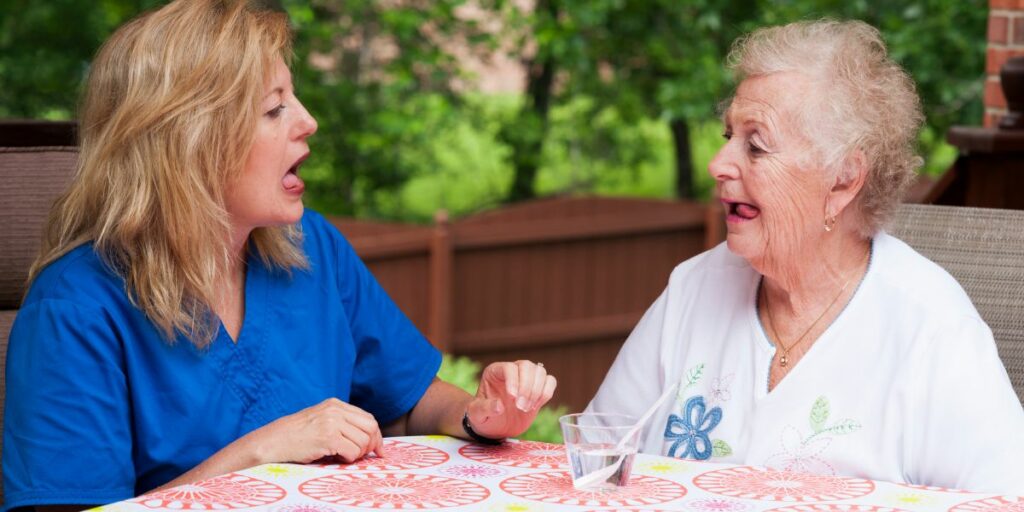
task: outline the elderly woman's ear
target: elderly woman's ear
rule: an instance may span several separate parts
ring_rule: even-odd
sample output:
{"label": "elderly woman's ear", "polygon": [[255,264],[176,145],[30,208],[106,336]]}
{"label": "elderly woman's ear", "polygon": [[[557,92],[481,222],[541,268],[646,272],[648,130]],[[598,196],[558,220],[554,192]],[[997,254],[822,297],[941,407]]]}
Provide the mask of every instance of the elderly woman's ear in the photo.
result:
{"label": "elderly woman's ear", "polygon": [[831,182],[829,191],[826,198],[825,210],[826,220],[830,218],[838,218],[855,200],[866,182],[868,171],[867,157],[861,149],[855,149],[843,162]]}

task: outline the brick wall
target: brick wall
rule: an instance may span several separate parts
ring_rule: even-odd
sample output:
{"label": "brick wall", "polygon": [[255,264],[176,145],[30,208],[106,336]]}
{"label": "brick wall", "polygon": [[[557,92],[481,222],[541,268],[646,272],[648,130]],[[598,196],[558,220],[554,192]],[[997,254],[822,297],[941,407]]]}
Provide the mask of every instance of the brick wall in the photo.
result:
{"label": "brick wall", "polygon": [[989,0],[988,45],[986,60],[986,80],[984,92],[985,115],[984,126],[989,127],[995,126],[1002,115],[1006,113],[1006,101],[999,84],[999,70],[1008,58],[1024,55],[1024,0]]}

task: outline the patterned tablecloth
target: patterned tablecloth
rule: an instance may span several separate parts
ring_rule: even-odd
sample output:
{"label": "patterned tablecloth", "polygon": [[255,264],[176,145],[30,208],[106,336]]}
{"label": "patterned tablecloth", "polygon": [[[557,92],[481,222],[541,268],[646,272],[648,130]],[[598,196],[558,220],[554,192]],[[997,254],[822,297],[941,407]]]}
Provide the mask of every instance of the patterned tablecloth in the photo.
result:
{"label": "patterned tablecloth", "polygon": [[864,479],[788,473],[753,467],[678,460],[640,454],[635,461],[629,486],[616,491],[584,492],[572,488],[563,446],[527,441],[510,441],[499,447],[482,446],[439,435],[387,439],[385,458],[368,458],[353,464],[312,465],[270,464],[100,507],[103,512],[147,512],[155,510],[264,510],[274,512],[315,512],[383,510],[518,511],[655,511],[659,510],[808,512],[817,511],[1024,511],[1024,498],[886,483]]}

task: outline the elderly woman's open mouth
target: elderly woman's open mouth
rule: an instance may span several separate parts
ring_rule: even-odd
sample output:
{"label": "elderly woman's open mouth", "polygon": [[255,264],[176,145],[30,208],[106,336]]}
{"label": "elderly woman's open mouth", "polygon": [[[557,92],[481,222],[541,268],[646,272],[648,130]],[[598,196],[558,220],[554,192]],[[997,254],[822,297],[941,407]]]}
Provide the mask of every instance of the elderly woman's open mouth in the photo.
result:
{"label": "elderly woman's open mouth", "polygon": [[727,200],[721,200],[727,213],[727,221],[731,221],[735,222],[747,220],[751,220],[759,216],[760,212],[759,208],[749,203]]}

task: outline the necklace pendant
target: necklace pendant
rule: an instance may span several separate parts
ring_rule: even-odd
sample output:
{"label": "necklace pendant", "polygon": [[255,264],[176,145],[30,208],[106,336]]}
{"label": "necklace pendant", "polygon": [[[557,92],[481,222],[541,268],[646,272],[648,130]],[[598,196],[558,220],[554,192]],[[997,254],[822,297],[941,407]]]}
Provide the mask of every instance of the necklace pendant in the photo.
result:
{"label": "necklace pendant", "polygon": [[780,359],[779,363],[781,367],[785,368],[788,364],[787,354],[783,354]]}

